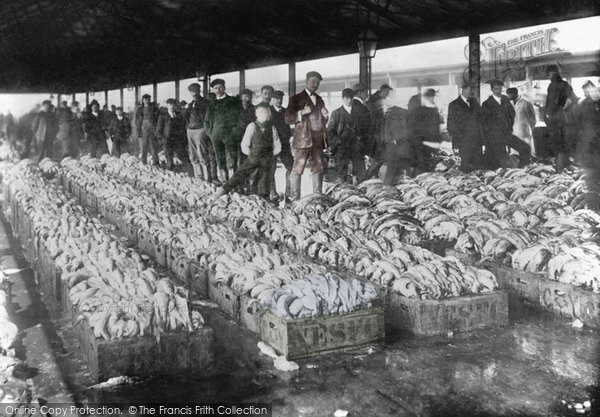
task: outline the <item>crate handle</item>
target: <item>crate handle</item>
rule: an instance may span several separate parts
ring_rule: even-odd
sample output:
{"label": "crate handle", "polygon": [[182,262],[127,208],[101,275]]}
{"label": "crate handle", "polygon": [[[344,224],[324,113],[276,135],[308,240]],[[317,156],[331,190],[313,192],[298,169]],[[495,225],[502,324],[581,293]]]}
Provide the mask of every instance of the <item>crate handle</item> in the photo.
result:
{"label": "crate handle", "polygon": [[229,294],[225,294],[225,298],[228,300],[230,300],[230,295]]}
{"label": "crate handle", "polygon": [[271,322],[269,322],[270,329],[271,328],[275,328],[275,324]]}
{"label": "crate handle", "polygon": [[566,293],[561,290],[557,289],[554,290],[555,295],[560,296],[561,296],[561,297],[566,295]]}

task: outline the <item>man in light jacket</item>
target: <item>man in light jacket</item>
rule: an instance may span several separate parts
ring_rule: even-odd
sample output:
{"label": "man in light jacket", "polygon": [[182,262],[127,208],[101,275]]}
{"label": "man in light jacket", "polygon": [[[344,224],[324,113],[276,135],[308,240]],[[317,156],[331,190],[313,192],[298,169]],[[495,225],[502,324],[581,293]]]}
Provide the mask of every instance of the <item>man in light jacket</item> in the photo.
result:
{"label": "man in light jacket", "polygon": [[507,97],[512,101],[515,109],[515,118],[513,128],[513,134],[530,146],[532,150],[532,155],[534,151],[533,137],[532,133],[536,123],[535,111],[532,104],[520,95],[517,88],[507,88]]}

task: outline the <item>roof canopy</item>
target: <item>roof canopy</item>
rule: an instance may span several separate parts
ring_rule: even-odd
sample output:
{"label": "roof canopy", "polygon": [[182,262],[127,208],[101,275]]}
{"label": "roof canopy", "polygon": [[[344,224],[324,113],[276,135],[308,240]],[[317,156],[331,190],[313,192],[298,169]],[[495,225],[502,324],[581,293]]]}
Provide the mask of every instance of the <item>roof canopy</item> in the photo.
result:
{"label": "roof canopy", "polygon": [[378,35],[380,48],[514,28],[599,14],[599,4],[593,0],[274,0],[3,0],[0,5],[0,91],[42,91],[69,92],[96,91],[190,77],[201,71],[211,74],[275,63],[280,63],[357,52],[357,34],[368,27]]}

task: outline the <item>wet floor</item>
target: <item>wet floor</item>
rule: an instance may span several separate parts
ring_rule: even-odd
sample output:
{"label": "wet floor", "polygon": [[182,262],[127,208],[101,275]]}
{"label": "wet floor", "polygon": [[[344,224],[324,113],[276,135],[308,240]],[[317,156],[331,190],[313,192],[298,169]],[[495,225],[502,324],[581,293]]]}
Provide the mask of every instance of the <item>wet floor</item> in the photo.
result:
{"label": "wet floor", "polygon": [[575,329],[569,320],[545,313],[511,300],[511,323],[503,328],[432,338],[418,338],[403,334],[389,334],[385,344],[350,352],[297,361],[301,369],[291,373],[277,372],[268,358],[258,352],[256,337],[213,311],[206,311],[208,322],[217,332],[217,366],[213,377],[203,380],[186,377],[178,380],[152,379],[108,389],[88,389],[94,384],[68,322],[51,319],[36,290],[33,274],[24,260],[8,226],[4,222],[0,235],[0,254],[3,267],[22,269],[12,275],[13,287],[12,313],[21,332],[17,351],[30,367],[24,371],[34,380],[34,400],[59,401],[70,399],[79,403],[135,404],[145,402],[268,402],[273,404],[273,416],[332,416],[337,409],[349,410],[348,416],[511,416],[516,415],[539,416],[568,415],[569,411],[560,401],[593,401],[592,409],[597,410],[600,406],[596,383],[600,373],[599,332],[587,328]]}

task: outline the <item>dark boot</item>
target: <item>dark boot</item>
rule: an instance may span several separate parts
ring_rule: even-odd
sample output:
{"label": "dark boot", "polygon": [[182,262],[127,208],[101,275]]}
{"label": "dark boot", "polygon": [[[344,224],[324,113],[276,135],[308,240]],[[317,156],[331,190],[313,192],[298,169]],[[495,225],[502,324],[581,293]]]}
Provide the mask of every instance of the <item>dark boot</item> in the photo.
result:
{"label": "dark boot", "polygon": [[299,200],[301,196],[301,176],[297,174],[293,173],[291,173],[289,177],[290,187],[290,197],[292,201]]}
{"label": "dark boot", "polygon": [[313,173],[312,176],[312,180],[313,194],[322,194],[323,173]]}

